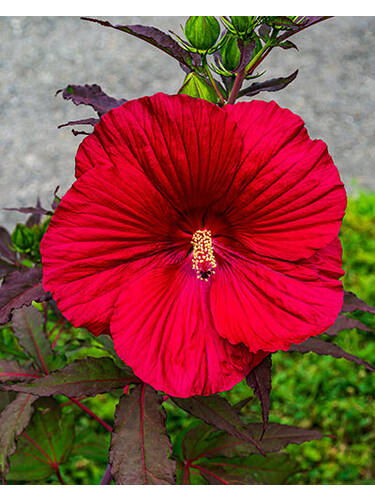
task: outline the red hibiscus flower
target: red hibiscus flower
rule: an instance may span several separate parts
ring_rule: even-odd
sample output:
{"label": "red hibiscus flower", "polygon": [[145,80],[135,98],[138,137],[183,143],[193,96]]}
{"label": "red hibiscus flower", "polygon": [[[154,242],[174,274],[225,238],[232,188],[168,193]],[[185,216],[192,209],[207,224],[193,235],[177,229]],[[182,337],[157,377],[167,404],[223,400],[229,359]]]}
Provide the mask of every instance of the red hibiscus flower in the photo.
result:
{"label": "red hibiscus flower", "polygon": [[345,190],[324,142],[310,139],[301,118],[273,103],[256,101],[220,108],[208,102],[188,97],[158,94],[128,102],[104,115],[92,134],[83,141],[76,156],[76,181],[60,203],[42,242],[43,283],[46,291],[51,291],[61,311],[76,327],[84,326],[96,334],[106,332],[112,335],[117,353],[143,381],[173,396],[205,395],[229,389],[246,376],[269,352],[288,349],[290,345],[322,333],[334,322],[342,305],[341,250],[338,234],[346,203]]}

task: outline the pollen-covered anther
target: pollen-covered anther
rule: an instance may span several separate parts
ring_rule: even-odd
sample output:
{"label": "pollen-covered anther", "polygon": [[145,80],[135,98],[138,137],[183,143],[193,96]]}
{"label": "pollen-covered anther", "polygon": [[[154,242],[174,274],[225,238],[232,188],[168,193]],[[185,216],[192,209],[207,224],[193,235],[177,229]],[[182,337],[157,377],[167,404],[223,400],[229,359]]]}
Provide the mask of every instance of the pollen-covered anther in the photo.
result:
{"label": "pollen-covered anther", "polygon": [[192,267],[196,272],[197,278],[207,282],[211,275],[215,273],[215,269],[217,265],[214,254],[211,231],[204,229],[195,232],[191,241],[193,248]]}

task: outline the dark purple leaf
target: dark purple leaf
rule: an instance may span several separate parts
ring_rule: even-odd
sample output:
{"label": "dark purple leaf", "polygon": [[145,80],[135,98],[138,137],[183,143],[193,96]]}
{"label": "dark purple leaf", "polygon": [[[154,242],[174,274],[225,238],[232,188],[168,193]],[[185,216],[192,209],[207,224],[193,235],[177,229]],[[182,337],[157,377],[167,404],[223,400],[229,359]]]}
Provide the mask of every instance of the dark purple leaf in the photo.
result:
{"label": "dark purple leaf", "polygon": [[12,328],[17,339],[20,345],[23,349],[41,370],[46,374],[53,366],[54,356],[51,345],[44,328],[44,318],[42,313],[33,306],[25,306],[14,311],[12,318]]}
{"label": "dark purple leaf", "polygon": [[56,210],[61,200],[61,199],[57,194],[58,191],[60,186],[57,186],[53,194],[53,201],[51,205],[52,210]]}
{"label": "dark purple leaf", "polygon": [[11,237],[9,233],[4,227],[0,227],[0,257],[10,263],[15,263],[17,259],[16,256],[15,252],[11,249],[12,244]]}
{"label": "dark purple leaf", "polygon": [[3,208],[4,210],[11,211],[16,211],[25,214],[41,215],[45,215],[49,213],[48,211],[41,207],[21,207],[19,208]]}
{"label": "dark purple leaf", "polygon": [[358,310],[375,314],[375,308],[367,304],[356,296],[353,292],[344,291],[344,302],[342,312],[350,313]]}
{"label": "dark purple leaf", "polygon": [[277,38],[278,41],[282,41],[299,32],[320,22],[330,19],[333,16],[300,16],[294,21],[294,26],[290,26],[288,30]]}
{"label": "dark purple leaf", "polygon": [[[121,105],[127,101],[124,99],[116,99],[105,94],[102,90],[100,86],[95,84],[91,85],[85,84],[87,85],[69,85],[65,88],[57,91],[56,95],[62,92],[63,99],[68,100],[72,100],[75,105],[80,105],[82,104],[90,106],[97,112],[100,117],[108,111]],[[88,118],[75,123],[81,122],[81,124],[85,123],[94,124],[88,121],[95,120],[94,118]],[[59,126],[66,126],[67,124]],[[74,122],[69,122],[70,124]]]}
{"label": "dark purple leaf", "polygon": [[9,458],[16,450],[16,440],[24,430],[28,424],[34,411],[33,404],[37,397],[25,394],[20,394],[0,413],[0,478],[4,479],[9,469]]}
{"label": "dark purple leaf", "polygon": [[134,25],[113,25],[107,21],[85,17],[80,18],[84,20],[97,23],[103,26],[112,28],[129,34],[141,39],[158,48],[177,60],[181,63],[190,67],[192,66],[192,56],[179,45],[171,36],[152,26]]}
{"label": "dark purple leaf", "polygon": [[[87,124],[88,125],[94,126],[101,120],[94,118],[88,118],[84,119],[72,121],[66,122],[68,123],[61,124],[57,127],[58,129],[69,126],[76,125],[83,125]],[[72,131],[73,135],[77,135],[81,134],[90,135],[89,133],[82,131],[77,131],[73,128]]]}
{"label": "dark purple leaf", "polygon": [[179,398],[173,397],[171,398],[174,403],[185,411],[209,424],[227,432],[232,435],[242,440],[251,442],[259,452],[264,454],[262,447],[247,428],[240,418],[238,412],[229,404],[227,400],[220,396],[216,395],[210,396],[196,396],[188,398]]}
{"label": "dark purple leaf", "polygon": [[258,32],[260,37],[265,41],[266,41],[269,39],[271,31],[271,27],[270,26],[266,24],[262,24],[259,29]]}
{"label": "dark purple leaf", "polygon": [[149,386],[142,384],[133,389],[128,396],[122,396],[116,410],[114,428],[111,439],[111,444],[109,454],[109,460],[112,476],[117,484],[126,485],[159,485],[174,484],[175,464],[169,457],[171,453],[171,444],[165,428],[165,412],[161,405],[163,396],[158,395],[156,391]]}
{"label": "dark purple leaf", "polygon": [[[41,213],[32,213],[32,214],[27,220],[25,225],[30,228],[34,226],[35,225],[39,225],[41,221]],[[40,199],[38,195],[36,206],[35,208],[40,209],[42,209]]]}
{"label": "dark purple leaf", "polygon": [[29,367],[25,367],[19,364],[17,361],[11,360],[0,359],[0,382],[13,381],[17,381],[28,380],[39,376],[39,373],[33,369]]}
{"label": "dark purple leaf", "polygon": [[8,274],[18,269],[18,266],[15,264],[11,264],[7,261],[1,258],[0,259],[0,279],[7,275]]}
{"label": "dark purple leaf", "polygon": [[[305,442],[323,438],[324,436],[320,431],[275,423],[269,423],[269,424],[261,440],[262,445],[267,453],[272,453],[277,452],[284,448],[290,444],[300,444]],[[255,436],[261,436],[263,432],[263,428],[262,424],[255,423],[248,426]]]}
{"label": "dark purple leaf", "polygon": [[286,77],[282,77],[276,78],[262,82],[257,82],[252,84],[248,87],[244,89],[239,92],[239,97],[246,96],[253,96],[263,91],[274,92],[282,89],[289,85],[296,77],[298,73],[298,69],[290,75]]}
{"label": "dark purple leaf", "polygon": [[38,266],[24,270],[12,272],[5,277],[0,288],[0,324],[4,324],[10,321],[12,311],[15,309],[19,309],[25,305],[30,305],[32,301],[41,302],[49,299],[50,295],[43,290],[41,282],[42,272]]}
{"label": "dark purple leaf", "polygon": [[284,42],[283,42],[280,44],[278,46],[285,50],[292,49],[292,48],[297,50],[297,51],[299,50],[297,46],[292,42],[288,40]]}
{"label": "dark purple leaf", "polygon": [[118,388],[122,388],[130,383],[140,382],[124,364],[124,369],[120,369],[110,358],[102,358],[90,358],[78,360],[66,366],[60,370],[52,372],[48,375],[39,378],[27,383],[16,384],[4,387],[5,390],[12,390],[42,396],[63,395],[76,398],[84,396],[87,397],[102,393],[109,392],[114,389]]}
{"label": "dark purple leaf", "polygon": [[263,432],[264,432],[268,424],[270,405],[270,395],[272,384],[272,375],[271,371],[272,367],[272,359],[270,354],[257,366],[249,373],[246,379],[248,385],[253,389],[255,394],[261,403],[263,423]]}
{"label": "dark purple leaf", "polygon": [[315,338],[311,338],[299,344],[293,344],[289,349],[290,352],[297,352],[304,353],[313,352],[320,355],[329,355],[336,358],[343,358],[349,361],[351,361],[363,366],[374,373],[375,367],[360,358],[349,353],[345,351],[341,348],[335,344],[328,342]]}
{"label": "dark purple leaf", "polygon": [[350,317],[343,314],[340,314],[333,325],[328,329],[325,333],[330,336],[336,336],[339,332],[343,330],[356,328],[365,331],[372,332],[373,330],[360,321],[356,319]]}

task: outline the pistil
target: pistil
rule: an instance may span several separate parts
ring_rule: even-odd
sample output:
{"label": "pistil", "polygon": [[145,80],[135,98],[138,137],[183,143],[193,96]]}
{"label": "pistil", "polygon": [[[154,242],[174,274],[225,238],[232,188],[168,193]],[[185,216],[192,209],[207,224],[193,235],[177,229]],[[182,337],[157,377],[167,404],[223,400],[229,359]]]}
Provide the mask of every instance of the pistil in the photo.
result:
{"label": "pistil", "polygon": [[215,269],[217,265],[214,254],[211,231],[204,229],[195,232],[191,241],[193,248],[192,268],[196,271],[197,278],[201,280],[206,281],[215,273]]}

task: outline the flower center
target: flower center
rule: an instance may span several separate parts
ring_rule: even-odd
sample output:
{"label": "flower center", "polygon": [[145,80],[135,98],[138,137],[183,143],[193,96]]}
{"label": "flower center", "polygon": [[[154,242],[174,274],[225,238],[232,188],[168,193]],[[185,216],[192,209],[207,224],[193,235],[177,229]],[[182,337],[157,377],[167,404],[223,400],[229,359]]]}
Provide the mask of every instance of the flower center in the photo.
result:
{"label": "flower center", "polygon": [[191,241],[193,248],[192,268],[196,271],[198,279],[207,281],[211,275],[215,273],[215,269],[217,265],[216,262],[213,249],[213,245],[211,231],[204,229],[202,230],[197,230],[194,234]]}

